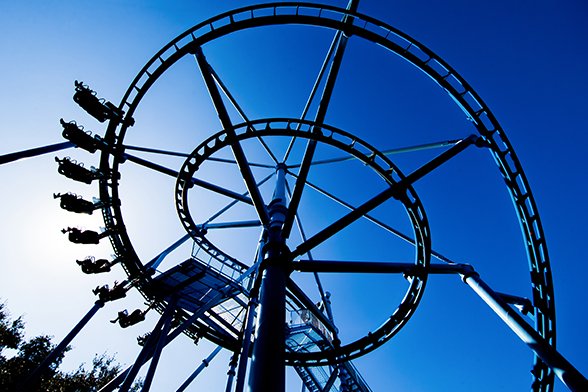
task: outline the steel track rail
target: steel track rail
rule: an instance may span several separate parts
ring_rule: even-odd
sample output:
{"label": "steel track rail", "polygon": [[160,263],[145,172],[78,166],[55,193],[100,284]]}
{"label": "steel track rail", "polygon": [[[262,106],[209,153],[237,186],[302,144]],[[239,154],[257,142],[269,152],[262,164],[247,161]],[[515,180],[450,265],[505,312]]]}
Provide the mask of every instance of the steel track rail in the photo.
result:
{"label": "steel track rail", "polygon": [[[127,111],[127,117],[131,117],[139,103],[154,82],[171,66],[182,57],[193,52],[197,46],[236,31],[262,26],[289,24],[320,26],[344,31],[348,34],[357,36],[378,44],[402,57],[420,69],[445,90],[462,110],[489,144],[491,152],[506,183],[518,216],[527,249],[536,318],[535,329],[555,347],[555,307],[550,264],[543,231],[535,201],[520,163],[507,137],[491,111],[469,84],[450,66],[422,44],[391,26],[368,16],[335,7],[303,3],[271,3],[242,8],[221,14],[197,25],[183,33],[159,51],[141,70],[123,97],[119,108]],[[118,256],[124,256],[123,266],[129,275],[136,275],[142,271],[142,265],[133,248],[127,234],[122,229],[109,237]],[[532,371],[535,377],[534,390],[546,390],[553,385],[553,373],[539,360]],[[104,140],[112,146],[121,145],[128,126],[124,123],[117,132],[118,123],[111,121]],[[105,223],[110,230],[116,226],[123,228],[120,207],[110,206],[103,209]],[[117,181],[101,180],[101,200],[118,199]],[[109,153],[103,153],[100,168],[118,171],[119,162],[115,159],[110,162]],[[354,25],[346,25],[341,21],[347,14],[354,18]]]}

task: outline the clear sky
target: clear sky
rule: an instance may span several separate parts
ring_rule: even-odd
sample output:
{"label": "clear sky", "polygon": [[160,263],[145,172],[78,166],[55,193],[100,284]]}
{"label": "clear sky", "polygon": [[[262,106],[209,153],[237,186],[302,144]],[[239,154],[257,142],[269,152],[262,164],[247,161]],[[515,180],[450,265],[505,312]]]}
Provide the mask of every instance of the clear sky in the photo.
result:
{"label": "clear sky", "polygon": [[[584,374],[588,374],[588,341],[584,335],[588,316],[584,235],[586,231],[586,138],[588,5],[579,1],[388,2],[361,0],[358,10],[396,27],[424,44],[457,70],[489,106],[509,137],[528,177],[539,210],[550,255],[555,290],[558,350]],[[0,6],[0,136],[0,155],[63,141],[59,119],[72,120],[101,136],[106,128],[81,110],[72,100],[74,80],[82,80],[104,98],[118,104],[136,74],[162,46],[190,27],[213,15],[254,2],[242,1],[192,2],[173,1],[23,2],[6,2]],[[98,165],[98,157],[73,149],[0,166],[2,227],[0,238],[0,294],[15,318],[24,313],[28,336],[46,333],[60,340],[95,302],[91,288],[125,278],[120,266],[107,275],[84,276],[74,261],[88,255],[107,259],[112,252],[107,240],[96,246],[71,244],[59,230],[70,225],[95,230],[102,225],[100,214],[81,216],[61,210],[51,193],[72,191],[90,199],[97,194],[97,186],[75,183],[58,174],[54,156],[70,156],[89,165]],[[527,391],[531,381],[532,353],[457,276],[430,276],[420,307],[404,329],[383,347],[354,362],[373,391]],[[430,221],[432,248],[457,262],[472,264],[494,290],[527,297],[531,294],[525,249],[512,203],[489,152],[471,148],[414,185]],[[381,150],[466,137],[476,130],[440,87],[405,61],[375,45],[351,37],[325,123],[358,135]],[[208,60],[251,118],[276,116],[299,117],[334,33],[323,28],[285,27],[241,32],[203,47]],[[168,71],[141,103],[128,139],[134,144],[191,152],[204,137],[221,130],[194,60],[185,58]],[[128,163],[123,167],[121,186],[122,209],[129,233],[140,255],[147,261],[184,233],[176,215],[173,197],[174,180]],[[333,294],[333,312],[344,341],[357,338],[381,325],[398,303],[394,277],[324,276],[325,288]],[[67,355],[63,366],[70,371],[105,350],[130,365],[140,350],[134,339],[156,324],[155,314],[149,314],[146,322],[124,330],[108,322],[121,309],[144,308],[143,299],[136,292],[127,299],[107,304],[73,342],[74,350]],[[325,245],[325,258],[406,261],[403,246],[388,241],[368,224]],[[178,386],[214,347],[205,341],[196,346],[182,336],[164,352],[152,390],[164,391]],[[312,174],[327,187],[346,186],[349,199],[357,203],[367,199],[361,165],[344,165]],[[223,352],[188,390],[224,390],[229,353]],[[442,150],[390,157],[407,174]],[[258,232],[247,229],[241,233],[217,237],[229,249],[250,247]],[[308,215],[308,227],[343,210],[325,203],[324,215]],[[288,372],[288,391],[298,391],[301,384]],[[394,204],[374,213],[384,216],[395,213]],[[396,224],[405,229],[409,221],[402,215]],[[327,2],[345,8],[345,0]],[[220,177],[211,165],[210,178]],[[555,390],[566,390],[558,380]]]}

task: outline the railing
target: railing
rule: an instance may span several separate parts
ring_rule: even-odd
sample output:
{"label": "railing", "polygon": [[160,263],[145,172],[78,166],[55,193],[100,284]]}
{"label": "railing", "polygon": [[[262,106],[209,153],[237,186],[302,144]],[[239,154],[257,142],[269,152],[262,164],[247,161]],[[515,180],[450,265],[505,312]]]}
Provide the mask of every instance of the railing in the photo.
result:
{"label": "railing", "polygon": [[[195,260],[201,264],[223,276],[233,282],[247,270],[244,266],[237,264],[228,259],[222,261],[218,258],[212,256],[205,251],[201,252],[202,248],[195,242],[193,244],[191,256]],[[249,276],[239,283],[241,286],[247,289],[250,287],[251,279]]]}
{"label": "railing", "polygon": [[290,310],[288,320],[287,319],[288,324],[291,328],[300,326],[305,325],[313,327],[320,336],[325,339],[332,345],[333,337],[331,333],[319,319],[310,311],[306,309],[299,309],[297,310]]}

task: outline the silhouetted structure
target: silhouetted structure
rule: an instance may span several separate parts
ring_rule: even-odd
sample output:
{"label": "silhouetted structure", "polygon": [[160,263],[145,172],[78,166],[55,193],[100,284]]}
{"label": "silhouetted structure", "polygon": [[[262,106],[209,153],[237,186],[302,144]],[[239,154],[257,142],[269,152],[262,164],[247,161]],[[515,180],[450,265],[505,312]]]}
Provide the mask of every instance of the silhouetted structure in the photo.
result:
{"label": "silhouetted structure", "polygon": [[[229,364],[227,390],[243,391],[248,367],[250,391],[285,391],[285,365],[293,366],[309,391],[370,391],[350,360],[363,356],[384,344],[406,325],[420,303],[429,274],[452,274],[460,276],[519,335],[537,355],[533,370],[533,391],[550,391],[556,373],[573,391],[588,390],[587,380],[554,349],[555,329],[554,299],[548,253],[537,209],[524,172],[504,132],[485,103],[455,70],[422,44],[385,23],[357,12],[357,0],[351,0],[347,9],[324,5],[277,3],[251,6],[219,15],[189,29],[168,44],[145,65],[129,87],[118,107],[97,98],[96,93],[77,81],[74,100],[100,123],[110,119],[105,135],[90,140],[76,124],[61,122],[72,143],[101,151],[100,168],[88,170],[67,157],[58,161],[60,174],[88,184],[97,179],[106,230],[100,234],[75,228],[63,229],[73,243],[97,244],[100,238],[108,236],[117,258],[128,276],[128,281],[96,287],[93,291],[99,298],[96,306],[125,297],[130,287],[136,287],[162,316],[151,333],[140,340],[143,348],[133,365],[100,391],[127,391],[142,365],[151,359],[144,385],[148,390],[163,347],[182,333],[197,341],[201,336],[234,353]],[[456,263],[431,248],[431,231],[425,210],[413,185],[466,150],[475,147],[492,154],[515,205],[529,261],[533,301],[515,295],[494,293],[470,265]],[[349,39],[364,39],[408,61],[444,89],[472,121],[476,133],[457,139],[380,151],[360,137],[324,123]],[[205,43],[245,29],[284,24],[309,25],[333,29],[335,35],[301,118],[275,118],[249,119],[204,55]],[[186,56],[194,57],[223,130],[204,139],[190,154],[125,144],[126,130],[135,123],[131,116],[156,80],[176,62]],[[174,199],[178,217],[187,233],[152,259],[141,261],[125,228],[119,197],[120,165],[128,161],[175,179]],[[331,307],[330,295],[324,291],[318,272],[398,274],[406,278],[406,293],[379,327],[352,341],[342,342]],[[359,221],[372,223],[388,235],[412,245],[414,262],[365,261],[319,260],[311,255],[318,247]],[[345,200],[345,184],[335,191],[308,179],[312,167],[350,161],[360,162],[367,179],[376,178],[365,190],[367,201],[355,206]],[[299,214],[310,189],[321,193],[348,211],[306,235]],[[254,257],[231,254],[212,243],[208,235],[214,230],[229,230],[258,227],[259,241]],[[218,161],[238,167],[239,185],[246,184],[244,194],[199,178],[204,166]],[[444,152],[406,174],[388,158],[392,153],[423,150],[442,147]],[[205,210],[210,203],[190,203],[193,188],[205,189],[214,196],[233,199],[223,209],[210,211],[206,220],[193,213],[195,207]],[[373,212],[388,201],[405,210],[412,233],[402,233],[393,218],[376,216]],[[180,167],[169,168],[125,152],[131,150],[186,158]],[[295,283],[290,274],[294,271],[313,273],[320,298],[318,302]],[[165,258],[189,240],[193,246],[189,259],[159,272]],[[143,320],[145,314],[138,309],[129,314],[122,310],[116,319],[123,329]],[[218,222],[217,218],[237,204],[247,210],[247,219]],[[107,261],[77,261],[88,274],[106,267]],[[260,149],[270,158],[270,164],[248,161]],[[270,200],[260,189],[270,178],[275,182]],[[509,303],[536,317],[532,327]],[[65,198],[73,212],[84,211],[78,199]],[[263,140],[270,137],[288,147],[286,153]],[[235,124],[226,105],[231,104],[243,120]],[[177,391],[183,391],[202,370],[200,366]],[[252,167],[270,171],[264,180],[255,177]],[[314,119],[307,115],[311,107],[316,107]],[[321,155],[321,151],[337,152],[338,156]],[[292,148],[295,142],[304,143],[303,148]],[[216,349],[204,362],[216,356]]]}

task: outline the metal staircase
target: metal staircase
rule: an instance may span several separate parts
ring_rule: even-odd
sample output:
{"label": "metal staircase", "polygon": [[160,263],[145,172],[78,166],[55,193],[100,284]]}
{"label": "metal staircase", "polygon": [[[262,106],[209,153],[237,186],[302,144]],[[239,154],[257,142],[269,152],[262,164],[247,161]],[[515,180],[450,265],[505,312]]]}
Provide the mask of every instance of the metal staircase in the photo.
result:
{"label": "metal staircase", "polygon": [[[307,391],[312,392],[372,392],[353,364],[349,361],[338,365],[316,366],[294,366]],[[333,337],[327,329],[310,311],[303,309],[289,309],[289,318],[286,341],[287,350],[294,352],[306,351],[311,352],[328,350],[333,348]]]}

